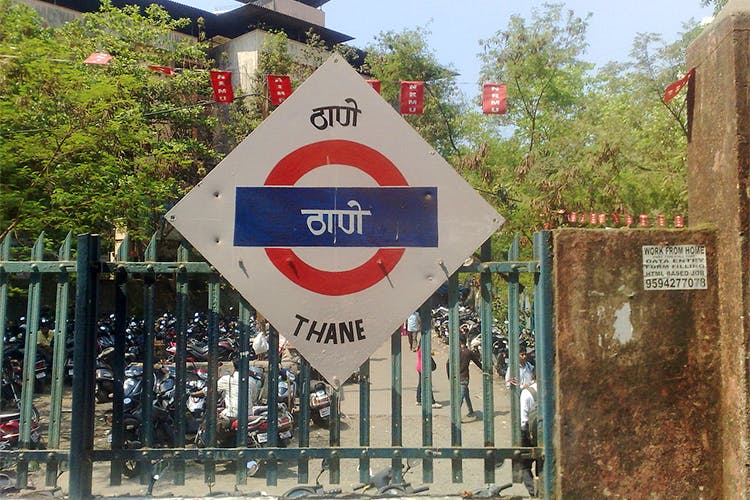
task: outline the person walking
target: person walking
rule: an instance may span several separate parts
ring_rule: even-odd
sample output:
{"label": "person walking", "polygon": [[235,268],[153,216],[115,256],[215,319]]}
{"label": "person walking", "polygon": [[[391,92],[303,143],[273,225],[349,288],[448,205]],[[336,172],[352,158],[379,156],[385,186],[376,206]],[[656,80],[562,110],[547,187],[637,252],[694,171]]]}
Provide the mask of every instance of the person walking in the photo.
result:
{"label": "person walking", "polygon": [[[537,414],[537,385],[535,377],[535,370],[531,371],[531,383],[521,391],[520,400],[521,446],[528,447],[532,447],[537,446],[537,431],[536,427],[538,423]],[[521,464],[521,470],[522,480],[529,493],[532,497],[536,496],[536,492],[534,474],[532,471],[532,464],[536,463],[536,471],[538,475],[540,471],[540,463],[533,459],[522,459]]]}
{"label": "person walking", "polygon": [[[459,335],[459,341],[460,345],[459,350],[459,376],[461,387],[461,407],[465,400],[468,411],[467,417],[475,417],[476,413],[474,412],[469,390],[470,373],[469,368],[471,362],[475,363],[478,368],[482,369],[480,356],[478,351],[470,349],[467,344],[467,338],[463,335]],[[446,362],[446,370],[450,380],[450,358]]]}
{"label": "person walking", "polygon": [[[416,351],[417,358],[416,367],[418,374],[418,384],[416,390],[416,405],[419,406],[421,405],[422,390],[422,356],[421,347],[418,347]],[[431,392],[431,403],[433,408],[442,408],[442,404],[436,402],[434,396],[434,392]],[[434,359],[430,355],[431,368],[434,372],[435,368],[435,364]]]}
{"label": "person walking", "polygon": [[415,311],[408,318],[406,322],[406,326],[410,349],[411,351],[416,352],[419,346],[419,336],[421,332],[421,321],[419,313]]}

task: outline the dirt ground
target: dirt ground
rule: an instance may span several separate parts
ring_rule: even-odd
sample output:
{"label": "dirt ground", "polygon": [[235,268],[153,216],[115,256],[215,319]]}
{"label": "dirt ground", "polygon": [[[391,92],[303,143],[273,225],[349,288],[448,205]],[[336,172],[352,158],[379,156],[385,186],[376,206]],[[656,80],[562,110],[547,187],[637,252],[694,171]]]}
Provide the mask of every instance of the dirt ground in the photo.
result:
{"label": "dirt ground", "polygon": [[[280,464],[277,485],[267,485],[263,469],[254,477],[248,478],[247,485],[235,485],[235,473],[232,466],[216,465],[216,483],[210,486],[204,483],[204,470],[202,465],[189,462],[186,466],[186,480],[184,485],[174,485],[174,473],[168,468],[163,471],[152,492],[155,497],[181,497],[198,498],[208,496],[279,496],[297,484],[296,466]],[[371,412],[370,427],[371,447],[390,447],[391,432],[390,373],[390,342],[386,342],[371,358]],[[421,407],[415,405],[417,374],[415,369],[416,355],[409,351],[407,338],[402,336],[403,360],[403,446],[421,446]],[[450,446],[451,431],[449,386],[444,367],[448,355],[447,346],[435,341],[433,347],[438,368],[433,374],[434,396],[444,406],[433,410],[433,446]],[[457,485],[451,481],[451,460],[434,460],[434,481],[427,485],[430,491],[421,495],[442,497],[461,495],[464,491],[483,487],[483,460],[463,460],[463,482]],[[121,485],[111,487],[109,479],[109,463],[94,463],[94,480],[92,494],[101,497],[144,497],[148,489],[137,478],[132,480],[124,477]],[[359,434],[359,390],[357,385],[345,385],[343,390],[341,438],[342,446],[358,446]],[[496,446],[510,446],[510,417],[508,393],[503,382],[495,377],[494,386]],[[30,472],[29,488],[12,495],[27,497],[65,497],[70,480],[68,472],[63,472],[58,481],[59,490],[44,487],[44,465],[37,470]],[[356,460],[342,460],[341,483],[334,485],[329,484],[327,472],[321,476],[321,483],[329,488],[340,487],[344,493],[352,493],[351,485],[360,483]],[[479,411],[479,417],[462,419],[462,435],[464,446],[483,447],[483,430],[482,415]],[[111,405],[97,405],[95,448],[106,448],[106,415]],[[481,410],[481,371],[472,365],[471,381],[472,401],[475,410]],[[311,425],[310,447],[328,447],[328,431]],[[511,482],[510,461],[496,470],[495,485]],[[407,480],[416,486],[423,484],[420,465],[407,474]],[[502,493],[511,496],[528,496],[522,484],[517,484]],[[69,398],[63,405],[63,419],[68,425],[73,415]],[[309,471],[311,483],[320,470],[318,460],[311,460]],[[371,468],[374,472],[390,464],[384,460],[372,460]],[[40,411],[44,422],[49,411],[40,399]],[[61,448],[67,448],[69,436],[64,434]],[[467,414],[464,406],[462,414]]]}

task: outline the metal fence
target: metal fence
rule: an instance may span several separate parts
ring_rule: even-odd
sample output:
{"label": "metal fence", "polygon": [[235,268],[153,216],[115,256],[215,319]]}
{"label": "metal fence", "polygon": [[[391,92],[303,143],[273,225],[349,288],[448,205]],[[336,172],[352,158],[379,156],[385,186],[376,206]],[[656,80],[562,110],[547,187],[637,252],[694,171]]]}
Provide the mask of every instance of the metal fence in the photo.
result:
{"label": "metal fence", "polygon": [[[157,318],[157,280],[167,278],[174,284],[176,331],[185,333],[190,305],[190,284],[197,278],[206,283],[209,352],[207,361],[208,387],[216,387],[219,366],[217,346],[223,280],[208,262],[190,261],[188,245],[180,244],[174,261],[158,261],[156,235],[145,250],[143,262],[129,262],[129,241],[127,236],[112,259],[101,259],[99,236],[79,235],[73,260],[72,238],[69,234],[53,260],[44,260],[44,234],[38,237],[27,259],[19,259],[9,236],[0,245],[0,326],[5,333],[9,328],[9,294],[13,284],[27,283],[26,328],[20,408],[20,433],[17,446],[0,448],[0,464],[15,463],[17,487],[26,487],[30,463],[45,464],[47,486],[56,486],[62,464],[70,470],[69,495],[73,500],[92,496],[92,465],[97,462],[110,462],[110,485],[120,485],[123,461],[137,461],[142,464],[141,484],[147,483],[153,466],[168,460],[173,469],[175,485],[185,483],[185,461],[202,460],[206,483],[214,483],[216,461],[235,461],[237,484],[247,484],[247,471],[244,465],[248,460],[264,461],[267,485],[277,485],[279,463],[296,464],[298,484],[309,482],[309,460],[327,458],[331,483],[339,483],[342,462],[357,463],[361,482],[368,481],[371,459],[391,459],[396,480],[400,479],[402,462],[410,458],[421,459],[423,482],[433,482],[433,461],[450,459],[453,483],[462,483],[464,460],[483,460],[485,483],[495,483],[496,465],[510,458],[516,471],[521,458],[545,458],[542,481],[545,498],[552,496],[556,454],[552,445],[554,417],[552,308],[550,232],[535,233],[533,261],[519,261],[518,238],[508,251],[508,262],[492,262],[489,242],[482,247],[479,261],[463,267],[448,280],[449,336],[449,364],[457,372],[459,352],[459,273],[476,273],[479,277],[483,366],[482,389],[484,447],[462,446],[461,395],[458,379],[451,381],[451,446],[434,448],[431,405],[422,405],[421,446],[403,447],[401,353],[401,340],[395,333],[391,343],[391,447],[370,447],[370,361],[365,362],[359,370],[359,447],[342,447],[338,393],[333,391],[328,447],[310,447],[309,409],[306,404],[299,405],[296,447],[281,447],[278,441],[276,394],[279,377],[278,334],[271,328],[268,376],[268,444],[263,448],[247,448],[241,431],[235,448],[215,447],[217,391],[208,391],[206,425],[209,447],[199,448],[187,443],[184,411],[175,412],[175,443],[171,448],[155,448],[152,426],[145,426],[140,449],[126,449],[123,445],[123,384],[125,369],[125,336],[129,314],[136,304],[141,308],[145,326],[142,370],[149,375],[160,360],[154,358],[154,325]],[[511,391],[512,447],[496,447],[493,386],[495,379],[492,356],[493,274],[501,274],[507,284],[509,360],[517,360],[519,351],[521,275],[527,273],[533,277],[533,327],[535,334],[541,422],[540,443],[536,448],[521,447],[519,393],[515,386]],[[110,448],[94,447],[96,326],[103,286],[113,293],[114,334],[114,391]],[[34,449],[34,363],[42,304],[42,282],[55,285],[54,338],[45,448]],[[70,425],[70,447],[61,449],[62,413],[66,356],[66,329],[74,319],[73,351],[72,406],[77,412]],[[174,359],[175,401],[186,401],[186,335],[179,334]],[[252,307],[241,299],[238,304],[239,315],[238,356],[244,362],[250,350]],[[248,426],[247,403],[248,364],[240,362],[239,430]],[[420,308],[422,319],[422,353],[431,353],[432,332],[429,303]],[[144,376],[142,421],[152,421],[153,380]],[[309,400],[311,367],[302,360],[298,387],[300,402]],[[422,394],[431,394],[432,376],[429,370],[423,370]],[[0,339],[0,358],[5,366],[5,340]],[[511,376],[518,377],[518,364],[511,362]],[[136,281],[139,297],[130,296]],[[71,301],[75,306],[74,318],[69,315]],[[7,402],[2,411],[15,411]]]}

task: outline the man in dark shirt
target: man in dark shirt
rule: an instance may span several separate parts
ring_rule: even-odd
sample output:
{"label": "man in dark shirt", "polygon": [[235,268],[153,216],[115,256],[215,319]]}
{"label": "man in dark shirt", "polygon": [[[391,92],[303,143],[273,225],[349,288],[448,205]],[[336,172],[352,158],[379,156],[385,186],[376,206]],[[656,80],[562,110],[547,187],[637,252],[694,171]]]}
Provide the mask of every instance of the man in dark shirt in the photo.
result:
{"label": "man in dark shirt", "polygon": [[[471,402],[469,390],[469,381],[470,375],[469,368],[470,362],[474,362],[480,369],[482,368],[480,356],[478,351],[470,349],[467,344],[467,340],[464,335],[460,335],[459,338],[460,345],[459,350],[459,375],[461,387],[461,406],[465,400],[468,411],[467,417],[472,417],[476,416]],[[446,361],[446,369],[450,379],[450,361]]]}

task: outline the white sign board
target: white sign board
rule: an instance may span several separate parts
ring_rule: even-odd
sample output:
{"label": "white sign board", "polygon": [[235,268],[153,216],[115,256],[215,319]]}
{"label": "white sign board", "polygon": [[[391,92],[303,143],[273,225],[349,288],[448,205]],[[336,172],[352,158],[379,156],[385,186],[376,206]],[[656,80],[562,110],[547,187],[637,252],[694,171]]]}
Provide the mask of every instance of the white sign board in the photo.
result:
{"label": "white sign board", "polygon": [[642,250],[644,290],[682,290],[707,289],[706,247],[702,245],[644,245]]}
{"label": "white sign board", "polygon": [[504,222],[503,218],[466,183],[340,55],[333,55],[303,84],[169,212],[166,219],[331,383],[337,386],[356,370],[399,326],[423,302]]}

